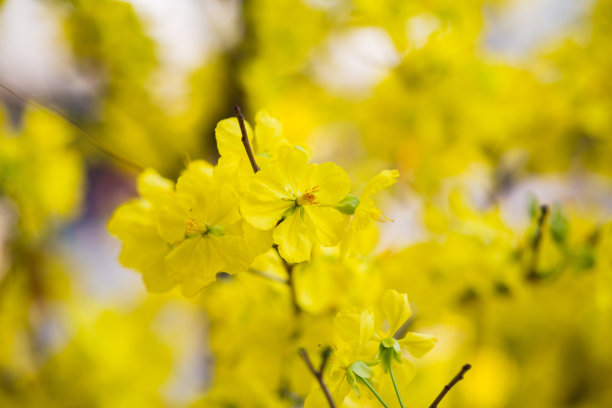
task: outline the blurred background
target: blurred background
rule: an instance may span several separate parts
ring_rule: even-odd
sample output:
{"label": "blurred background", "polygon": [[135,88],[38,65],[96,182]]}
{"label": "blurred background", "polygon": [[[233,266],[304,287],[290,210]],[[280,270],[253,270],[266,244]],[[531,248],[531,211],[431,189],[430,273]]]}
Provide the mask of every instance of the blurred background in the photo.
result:
{"label": "blurred background", "polygon": [[[150,167],[174,179],[189,159],[217,160],[214,125],[240,105],[250,121],[264,107],[281,120],[286,138],[312,147],[316,161],[334,160],[348,170],[358,191],[381,168],[399,168],[400,181],[383,201],[383,212],[395,222],[382,225],[376,255],[386,285],[409,294],[421,325],[438,334],[439,344],[420,364],[409,406],[426,406],[464,361],[475,367],[444,404],[449,407],[612,407],[612,228],[612,0],[420,0],[243,0],[0,0],[0,335],[0,406],[91,407],[186,407],[201,403],[211,385],[213,358],[209,351],[209,320],[201,299],[186,301],[177,294],[147,294],[138,274],[122,268],[117,261],[120,243],[108,235],[105,224],[117,205],[135,196],[135,168]],[[550,206],[546,219],[541,219],[541,203]],[[123,162],[100,151],[99,145]]]}

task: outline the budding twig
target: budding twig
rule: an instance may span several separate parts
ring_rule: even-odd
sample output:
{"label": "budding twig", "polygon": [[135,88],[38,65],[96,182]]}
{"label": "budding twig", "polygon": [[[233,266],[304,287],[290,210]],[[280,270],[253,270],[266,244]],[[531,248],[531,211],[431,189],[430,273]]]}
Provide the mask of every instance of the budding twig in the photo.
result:
{"label": "budding twig", "polygon": [[317,380],[319,384],[321,389],[325,396],[330,407],[335,408],[335,404],[327,387],[323,379],[323,373],[326,365],[329,359],[331,353],[331,349],[327,348],[322,352],[322,358],[319,370],[316,370],[313,365],[308,356],[307,352],[304,348],[300,348],[299,353],[305,362],[308,367],[310,371]]}
{"label": "budding twig", "polygon": [[445,385],[443,389],[438,395],[432,403],[429,408],[437,408],[439,404],[445,396],[451,389],[456,383],[463,379],[465,373],[471,368],[471,364],[465,364],[457,375],[446,385]]}
{"label": "budding twig", "polygon": [[0,87],[25,104],[30,104],[40,109],[51,113],[60,118],[70,125],[88,141],[93,146],[101,152],[127,167],[139,172],[145,169],[141,166],[125,158],[120,156],[104,146],[94,137],[91,135],[75,120],[69,117],[59,109],[53,106],[46,104],[31,96],[18,91],[7,85],[0,82]]}
{"label": "budding twig", "polygon": [[529,265],[527,272],[527,280],[533,280],[537,279],[537,267],[544,226],[549,213],[549,206],[545,204],[540,206],[540,213],[538,217],[536,230],[531,245],[532,253]]}
{"label": "budding twig", "polygon": [[250,144],[243,116],[240,108],[237,104],[234,108],[239,124],[242,135],[241,140],[243,144],[254,172],[258,172],[260,169],[257,164],[255,158],[254,153]]}

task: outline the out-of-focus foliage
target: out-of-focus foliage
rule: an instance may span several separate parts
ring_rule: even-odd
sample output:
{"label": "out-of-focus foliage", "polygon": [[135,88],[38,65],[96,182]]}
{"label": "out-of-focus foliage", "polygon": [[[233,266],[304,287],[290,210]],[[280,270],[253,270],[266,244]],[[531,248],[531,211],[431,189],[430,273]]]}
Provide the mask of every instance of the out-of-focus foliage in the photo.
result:
{"label": "out-of-focus foliage", "polygon": [[[612,132],[612,1],[599,0],[585,6],[562,31],[514,60],[500,54],[491,38],[499,34],[496,19],[510,13],[515,1],[476,1],[256,0],[242,3],[242,40],[202,59],[200,66],[186,71],[181,83],[168,82],[159,46],[135,2],[117,1],[56,0],[53,4],[77,69],[94,89],[92,98],[62,108],[106,149],[146,169],[136,180],[137,199],[125,200],[125,173],[87,145],[76,130],[56,115],[32,106],[0,113],[0,406],[325,407],[324,394],[297,351],[304,347],[315,367],[328,357],[323,376],[338,407],[381,407],[369,385],[392,407],[400,407],[388,370],[393,369],[405,406],[427,406],[466,361],[474,367],[441,404],[450,407],[602,407],[612,405],[612,227],[610,223]],[[106,269],[90,282],[95,265],[113,257],[91,234],[100,235],[114,207],[107,229],[123,242],[118,262],[141,273],[146,295],[134,282],[116,284],[130,294],[123,300],[102,301],[92,289],[117,278]],[[237,102],[254,120],[246,126],[261,172],[253,174],[235,117],[220,121]],[[83,230],[92,252],[85,251],[71,235]],[[111,184],[96,184],[95,173],[113,174]],[[107,196],[101,212],[94,197]]]}

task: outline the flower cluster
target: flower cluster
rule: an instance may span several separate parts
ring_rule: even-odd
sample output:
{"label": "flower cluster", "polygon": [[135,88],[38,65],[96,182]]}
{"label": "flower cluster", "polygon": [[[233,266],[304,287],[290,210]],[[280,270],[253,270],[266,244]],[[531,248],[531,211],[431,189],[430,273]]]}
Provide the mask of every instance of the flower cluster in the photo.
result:
{"label": "flower cluster", "polygon": [[164,292],[179,284],[184,295],[193,296],[215,280],[218,272],[233,274],[249,270],[258,257],[275,247],[288,265],[310,261],[314,248],[341,246],[344,252],[350,252],[356,237],[375,220],[382,219],[380,210],[375,207],[371,196],[381,189],[394,183],[398,176],[397,171],[383,171],[366,186],[360,199],[350,194],[351,182],[345,171],[333,162],[311,164],[309,153],[304,148],[291,145],[283,136],[280,122],[263,110],[256,117],[255,131],[245,123],[246,133],[261,171],[254,172],[242,143],[241,129],[237,118],[224,119],[216,128],[217,147],[221,156],[216,167],[203,160],[192,161],[174,184],[149,168],[138,176],[137,187],[140,197],[119,207],[109,222],[109,231],[120,238],[123,244],[120,260],[123,265],[141,272],[149,291]]}
{"label": "flower cluster", "polygon": [[[352,388],[357,396],[361,396],[360,387],[368,387],[381,402],[394,400],[393,393],[401,400],[397,378],[401,384],[407,384],[414,374],[414,367],[409,360],[410,356],[418,358],[423,356],[432,349],[436,342],[436,336],[409,331],[412,313],[406,294],[401,294],[394,290],[386,290],[383,295],[378,308],[356,309],[352,308],[343,310],[337,314],[334,325],[336,337],[334,341],[335,349],[333,360],[329,365],[329,388],[335,401],[344,401]],[[314,388],[306,399],[304,408],[325,406],[324,395],[319,388]],[[394,360],[397,367],[394,375],[393,366]],[[375,380],[382,380],[377,385]],[[392,374],[387,378],[386,373]]]}

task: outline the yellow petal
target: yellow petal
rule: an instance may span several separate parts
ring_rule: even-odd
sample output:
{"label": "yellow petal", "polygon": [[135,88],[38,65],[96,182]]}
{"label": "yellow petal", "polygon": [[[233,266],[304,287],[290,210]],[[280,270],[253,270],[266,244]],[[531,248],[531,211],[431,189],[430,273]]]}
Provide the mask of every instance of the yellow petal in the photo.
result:
{"label": "yellow petal", "polygon": [[182,197],[175,193],[169,193],[161,199],[158,199],[155,213],[155,217],[159,234],[167,242],[173,244],[184,239],[186,230],[186,222],[188,218],[190,207],[190,203]]}
{"label": "yellow petal", "polygon": [[304,213],[301,209],[297,209],[294,213],[277,226],[273,233],[273,240],[278,246],[280,255],[289,263],[297,263],[306,261],[310,259],[312,247],[312,240],[311,235],[314,231],[314,226],[309,216]]}
{"label": "yellow petal", "polygon": [[156,202],[159,197],[173,191],[174,187],[174,183],[172,181],[160,176],[154,169],[146,169],[137,176],[137,190],[140,196],[151,202]]}
{"label": "yellow petal", "polygon": [[282,124],[275,118],[271,116],[269,112],[265,110],[260,110],[255,117],[255,149],[258,154],[264,153],[270,155],[274,155],[284,140],[282,134]]}
{"label": "yellow petal", "polygon": [[300,191],[301,182],[305,177],[309,169],[308,160],[309,162],[309,157],[308,153],[299,147],[281,146],[279,149],[278,158],[274,166],[277,176],[282,182],[284,188],[295,195],[299,195]]}
{"label": "yellow petal", "polygon": [[402,347],[415,357],[421,357],[428,353],[435,345],[437,342],[437,338],[433,335],[410,332],[408,332],[404,338],[398,341]]}
{"label": "yellow petal", "polygon": [[212,244],[210,236],[200,236],[185,240],[179,244],[166,256],[165,261],[170,277],[181,284],[181,288],[184,295],[190,297],[198,293],[205,287],[214,281],[217,273],[221,271],[223,267],[223,263],[216,249]]}
{"label": "yellow petal", "polygon": [[169,251],[167,243],[159,236],[151,211],[151,205],[143,200],[135,200],[119,207],[108,222],[108,229],[111,234],[120,238],[123,244],[119,260],[123,266],[134,269],[142,273],[143,280],[149,292],[164,292],[170,290],[175,284],[167,274],[163,260]]}
{"label": "yellow petal", "polygon": [[334,321],[334,325],[336,332],[341,339],[348,343],[363,346],[369,342],[374,332],[374,314],[371,308],[363,311],[343,310],[338,313]]}
{"label": "yellow petal", "polygon": [[271,249],[273,243],[272,238],[272,231],[270,230],[265,231],[259,230],[255,228],[247,222],[243,222],[239,224],[241,224],[242,230],[242,234],[246,243],[250,249],[254,256],[264,253]]}
{"label": "yellow petal", "polygon": [[363,198],[370,197],[380,191],[394,184],[399,176],[399,172],[396,170],[383,170],[369,181],[367,185],[365,186],[361,196]]}
{"label": "yellow petal", "polygon": [[302,193],[309,188],[318,187],[318,191],[316,194],[317,201],[323,204],[333,205],[338,203],[349,193],[351,185],[350,179],[344,170],[333,162],[328,162],[312,166],[309,176],[301,185]]}
{"label": "yellow petal", "polygon": [[407,295],[398,293],[397,291],[389,289],[384,293],[381,302],[383,314],[389,325],[389,335],[393,335],[395,332],[412,314]]}
{"label": "yellow petal", "polygon": [[222,271],[228,273],[234,273],[246,271],[254,257],[243,237],[226,235],[220,237],[210,236],[211,245],[215,248],[222,264]]}
{"label": "yellow petal", "polygon": [[303,207],[314,223],[316,236],[322,246],[326,247],[335,246],[341,239],[348,224],[349,217],[330,207],[310,206],[305,206]]}
{"label": "yellow petal", "polygon": [[191,198],[191,212],[188,216],[194,218],[202,225],[208,224],[212,226],[227,226],[240,220],[238,197],[232,187],[211,177],[212,170],[206,166],[198,165],[196,166],[190,165],[177,181],[177,191],[183,201],[188,202]]}
{"label": "yellow petal", "polygon": [[289,186],[284,177],[274,168],[261,170],[252,178],[249,190],[243,197],[241,205],[242,214],[247,221],[255,227],[259,229],[272,229],[282,217],[285,211],[295,205],[295,197],[289,192]]}
{"label": "yellow petal", "polygon": [[[234,117],[222,120],[217,125],[215,132],[218,151],[220,156],[237,161],[243,159],[248,159],[247,154],[241,141],[242,135],[239,124],[238,119]],[[251,142],[253,138],[253,132],[248,122],[245,122],[248,137]]]}

